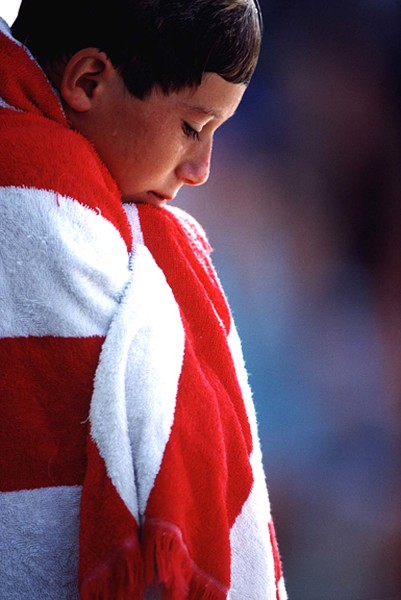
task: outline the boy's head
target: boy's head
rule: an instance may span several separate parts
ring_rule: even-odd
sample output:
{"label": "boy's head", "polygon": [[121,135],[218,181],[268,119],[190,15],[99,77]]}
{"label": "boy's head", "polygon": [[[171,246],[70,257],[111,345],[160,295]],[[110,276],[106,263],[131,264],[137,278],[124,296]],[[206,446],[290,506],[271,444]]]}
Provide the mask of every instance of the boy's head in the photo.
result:
{"label": "boy's head", "polygon": [[114,0],[111,4],[95,0],[69,0],[67,11],[61,12],[58,3],[53,0],[22,0],[21,8],[12,29],[14,36],[27,46],[59,91],[68,118],[72,126],[90,140],[116,180],[126,200],[159,204],[174,196],[183,184],[199,185],[208,178],[213,133],[236,109],[255,69],[261,45],[261,14],[254,0]]}
{"label": "boy's head", "polygon": [[70,58],[76,51],[86,47],[95,47],[105,52],[122,76],[129,91],[141,99],[156,85],[167,92],[191,85],[199,85],[205,72],[213,72],[234,83],[248,83],[256,65],[261,43],[261,13],[254,0],[114,0],[110,3],[97,0],[68,0],[63,10],[55,0],[22,0],[21,8],[12,29],[14,35],[27,46],[45,70],[61,60]]}

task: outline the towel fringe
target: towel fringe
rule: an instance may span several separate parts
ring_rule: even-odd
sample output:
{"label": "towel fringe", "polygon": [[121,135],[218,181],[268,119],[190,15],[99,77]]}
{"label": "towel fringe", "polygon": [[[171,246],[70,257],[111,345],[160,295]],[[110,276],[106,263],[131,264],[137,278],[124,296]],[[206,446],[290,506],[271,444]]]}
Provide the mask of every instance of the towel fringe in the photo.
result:
{"label": "towel fringe", "polygon": [[138,543],[128,543],[120,548],[106,561],[101,565],[82,582],[79,596],[80,600],[127,600],[128,597],[132,600],[142,600],[144,593],[145,585],[142,560]]}
{"label": "towel fringe", "polygon": [[179,529],[169,523],[162,523],[145,523],[143,539],[144,546],[145,578],[146,584],[158,583],[164,586],[163,600],[226,600],[227,592],[217,583],[197,569],[190,557]]}

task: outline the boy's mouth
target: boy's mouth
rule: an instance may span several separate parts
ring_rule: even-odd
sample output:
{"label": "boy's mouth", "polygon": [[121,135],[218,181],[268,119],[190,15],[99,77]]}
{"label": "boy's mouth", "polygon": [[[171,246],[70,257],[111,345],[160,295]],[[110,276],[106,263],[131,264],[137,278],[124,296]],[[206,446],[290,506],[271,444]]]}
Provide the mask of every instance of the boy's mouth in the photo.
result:
{"label": "boy's mouth", "polygon": [[174,196],[168,195],[158,192],[151,190],[143,193],[137,196],[132,197],[130,201],[142,204],[148,204],[156,206],[164,206],[168,201],[173,200]]}
{"label": "boy's mouth", "polygon": [[150,204],[156,206],[164,206],[168,200],[171,200],[172,198],[161,193],[152,190],[145,193],[147,194],[137,199],[137,202]]}
{"label": "boy's mouth", "polygon": [[149,192],[161,200],[165,200],[164,196],[163,195],[158,193],[158,192],[153,191]]}
{"label": "boy's mouth", "polygon": [[172,197],[169,196],[152,190],[152,191],[149,192],[158,198],[159,200],[166,201],[172,200]]}

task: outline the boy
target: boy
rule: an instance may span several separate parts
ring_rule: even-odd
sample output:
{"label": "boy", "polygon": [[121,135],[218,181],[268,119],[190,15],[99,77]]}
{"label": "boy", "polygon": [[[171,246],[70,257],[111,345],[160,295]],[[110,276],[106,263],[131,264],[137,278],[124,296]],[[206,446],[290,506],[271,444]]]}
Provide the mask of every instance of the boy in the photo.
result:
{"label": "boy", "polygon": [[286,598],[265,485],[253,409],[239,343],[229,310],[209,257],[209,245],[199,225],[180,210],[166,206],[183,185],[200,185],[207,179],[214,131],[235,112],[255,67],[260,47],[261,26],[259,12],[252,0],[114,0],[112,8],[92,0],[70,0],[66,15],[53,0],[24,0],[11,34],[3,21],[1,36],[0,162],[1,260],[0,303],[1,400],[0,597],[10,599],[139,599],[143,598],[261,600]]}

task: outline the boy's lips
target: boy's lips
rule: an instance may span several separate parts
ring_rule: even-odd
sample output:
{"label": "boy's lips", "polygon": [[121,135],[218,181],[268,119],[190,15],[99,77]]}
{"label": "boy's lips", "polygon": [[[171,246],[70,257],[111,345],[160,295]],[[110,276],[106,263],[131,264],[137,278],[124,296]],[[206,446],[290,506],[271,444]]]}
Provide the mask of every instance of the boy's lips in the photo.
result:
{"label": "boy's lips", "polygon": [[173,200],[173,196],[171,196],[167,194],[156,192],[158,191],[151,191],[147,193],[153,194],[157,198],[160,200],[165,201],[169,201]]}
{"label": "boy's lips", "polygon": [[145,193],[138,197],[134,201],[136,202],[154,205],[155,206],[164,206],[166,203],[174,198],[174,196],[169,195],[159,192],[153,191],[153,190]]}
{"label": "boy's lips", "polygon": [[173,200],[176,194],[165,194],[165,193],[152,190],[130,197],[125,200],[126,201],[143,204],[150,204],[156,206],[163,206],[169,201]]}

